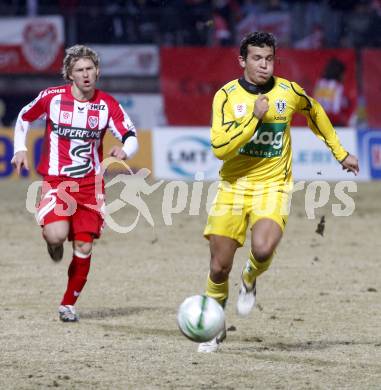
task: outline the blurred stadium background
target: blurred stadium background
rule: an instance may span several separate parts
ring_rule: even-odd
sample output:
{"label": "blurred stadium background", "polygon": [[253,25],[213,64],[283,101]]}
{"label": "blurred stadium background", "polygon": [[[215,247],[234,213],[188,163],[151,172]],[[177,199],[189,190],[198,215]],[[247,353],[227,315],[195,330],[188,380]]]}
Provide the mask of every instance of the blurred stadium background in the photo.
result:
{"label": "blurred stadium background", "polygon": [[[342,144],[361,157],[362,173],[359,179],[381,178],[381,130],[381,111],[379,107],[381,87],[381,0],[323,0],[319,1],[277,0],[266,1],[250,0],[167,0],[107,0],[86,1],[76,0],[0,0],[0,159],[0,178],[14,177],[10,161],[12,154],[12,127],[20,109],[46,87],[63,84],[60,69],[65,47],[78,43],[86,44],[97,50],[101,57],[101,78],[98,86],[118,97],[140,130],[142,151],[131,164],[134,169],[144,166],[150,168],[157,177],[192,179],[196,171],[204,171],[209,179],[217,178],[218,166],[207,149],[211,102],[214,92],[226,82],[241,74],[236,59],[240,40],[246,32],[256,30],[269,30],[276,35],[279,45],[276,74],[299,82],[309,94],[321,101],[336,126],[345,129]],[[328,180],[338,180],[343,176],[326,149],[304,129],[304,118],[295,118],[294,127],[300,126],[301,136],[294,137],[294,162],[296,178],[314,179],[318,170]],[[34,167],[38,160],[41,146],[41,123],[36,123],[30,137],[29,148]],[[156,135],[158,130],[171,132],[165,137]],[[196,136],[192,141],[185,137],[189,134]]]}
{"label": "blurred stadium background", "polygon": [[[1,199],[0,284],[1,288],[0,321],[0,389],[68,388],[115,389],[379,389],[381,381],[380,287],[380,186],[381,166],[381,0],[267,0],[125,0],[0,0],[0,189]],[[203,205],[199,215],[181,207],[180,202],[166,206],[176,214],[173,225],[163,219],[165,188],[145,196],[156,226],[149,225],[143,218],[128,236],[109,229],[96,246],[91,275],[79,305],[81,325],[67,328],[57,320],[57,300],[66,283],[66,271],[71,251],[68,242],[63,262],[57,266],[49,261],[40,231],[24,206],[29,184],[37,177],[35,169],[41,151],[43,122],[36,122],[27,137],[31,171],[23,173],[25,180],[18,180],[10,162],[13,155],[13,127],[19,110],[45,88],[63,84],[60,70],[65,48],[77,43],[91,45],[101,55],[101,75],[99,87],[116,96],[139,128],[140,152],[129,164],[134,170],[149,168],[158,180],[197,180],[218,178],[219,161],[212,156],[209,145],[209,127],[212,97],[220,86],[241,74],[237,61],[239,40],[246,32],[259,29],[272,31],[278,39],[276,74],[296,81],[323,104],[337,128],[344,147],[360,157],[361,174],[356,177],[343,172],[325,145],[306,128],[304,118],[295,118],[292,131],[294,176],[296,180],[362,180],[353,196],[357,208],[350,218],[332,218],[336,193],[330,192],[330,203],[318,208],[317,217],[326,216],[327,225],[324,237],[316,234],[317,221],[306,218],[304,191],[296,192],[287,232],[271,270],[263,276],[258,296],[260,304],[251,318],[239,318],[233,313],[240,273],[249,249],[249,242],[236,259],[231,278],[231,302],[227,308],[228,341],[217,356],[199,356],[193,343],[181,336],[176,324],[176,308],[186,296],[202,292],[208,268],[209,248],[201,233],[207,217]],[[136,219],[136,208],[126,206],[115,217],[124,227]],[[121,198],[121,186],[108,188],[108,201]],[[186,188],[189,193],[199,184],[190,182]],[[109,146],[116,141],[107,137]]]}

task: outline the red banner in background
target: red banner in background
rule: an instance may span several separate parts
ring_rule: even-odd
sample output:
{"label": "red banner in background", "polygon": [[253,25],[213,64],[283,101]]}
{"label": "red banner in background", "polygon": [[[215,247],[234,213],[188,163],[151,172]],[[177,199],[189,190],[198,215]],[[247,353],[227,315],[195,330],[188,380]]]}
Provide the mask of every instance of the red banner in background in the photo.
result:
{"label": "red banner in background", "polygon": [[[279,76],[298,83],[304,88],[308,95],[317,99],[323,106],[334,125],[341,126],[348,126],[350,119],[356,108],[357,100],[356,67],[356,61],[355,50],[349,49],[299,50],[287,49],[279,49],[277,52],[277,62],[275,68],[275,74]],[[296,115],[293,124],[296,125],[305,125],[307,120],[300,115]],[[328,74],[329,80],[324,76]]]}
{"label": "red banner in background", "polygon": [[[238,52],[236,48],[162,48],[161,53],[161,86],[164,97],[166,116],[170,125],[210,125],[211,109],[213,97],[216,91],[227,82],[242,75],[242,70],[238,64]],[[275,74],[300,84],[310,96],[314,96],[314,91],[326,68],[332,58],[343,64],[342,71],[343,82],[340,94],[336,97],[337,85],[333,89],[326,85],[319,89],[320,98],[325,98],[324,106],[335,108],[341,104],[340,117],[343,125],[347,125],[350,117],[355,108],[357,96],[355,62],[355,52],[349,49],[337,50],[306,50],[278,49],[275,70]],[[295,125],[304,125],[307,121],[303,117],[295,119]]]}
{"label": "red banner in background", "polygon": [[211,118],[211,106],[214,94],[223,84],[237,77],[242,73],[238,64],[236,50],[227,48],[162,48],[160,53],[161,59],[161,89],[164,97],[165,111],[168,123],[171,125],[209,125]]}
{"label": "red banner in background", "polygon": [[64,32],[63,19],[61,16],[31,17],[0,18],[0,73],[10,74],[25,73],[58,73],[61,68],[63,56],[64,40]]}
{"label": "red banner in background", "polygon": [[381,90],[381,67],[380,63],[381,59],[381,50],[373,49],[364,49],[362,52],[362,82],[367,114],[367,122],[370,127],[381,127],[381,110],[380,106]]}

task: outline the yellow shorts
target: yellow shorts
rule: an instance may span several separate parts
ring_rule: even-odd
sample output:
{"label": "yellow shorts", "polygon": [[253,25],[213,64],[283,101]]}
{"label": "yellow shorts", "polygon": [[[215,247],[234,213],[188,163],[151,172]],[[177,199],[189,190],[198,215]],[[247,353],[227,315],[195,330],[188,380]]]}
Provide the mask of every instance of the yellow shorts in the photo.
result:
{"label": "yellow shorts", "polygon": [[224,236],[234,239],[242,246],[246,238],[246,231],[248,227],[252,228],[257,221],[263,218],[268,218],[273,220],[280,226],[283,231],[287,222],[290,208],[290,186],[286,184],[276,185],[272,187],[260,188],[255,190],[249,189],[243,189],[225,182],[221,182],[219,186],[214,200],[209,212],[207,223],[203,234],[207,238],[212,234]]}

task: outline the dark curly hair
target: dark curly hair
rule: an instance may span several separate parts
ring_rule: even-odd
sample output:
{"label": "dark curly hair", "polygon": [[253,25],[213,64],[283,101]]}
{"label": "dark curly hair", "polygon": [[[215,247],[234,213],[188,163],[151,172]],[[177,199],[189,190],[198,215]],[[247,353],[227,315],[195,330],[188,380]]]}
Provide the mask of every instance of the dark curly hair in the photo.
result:
{"label": "dark curly hair", "polygon": [[276,40],[273,34],[265,32],[253,32],[246,35],[242,40],[240,46],[240,55],[246,60],[248,53],[248,46],[250,45],[260,47],[268,46],[273,48],[274,53],[275,55]]}

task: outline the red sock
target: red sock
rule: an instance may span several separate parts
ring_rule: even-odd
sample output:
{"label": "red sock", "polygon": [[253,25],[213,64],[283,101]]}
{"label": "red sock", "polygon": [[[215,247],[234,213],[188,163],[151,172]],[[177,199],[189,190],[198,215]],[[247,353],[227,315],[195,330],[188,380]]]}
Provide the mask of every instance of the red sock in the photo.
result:
{"label": "red sock", "polygon": [[81,291],[86,283],[90,267],[91,254],[88,256],[83,258],[77,256],[73,253],[73,258],[68,270],[68,280],[67,289],[62,300],[61,305],[74,305],[76,302]]}

